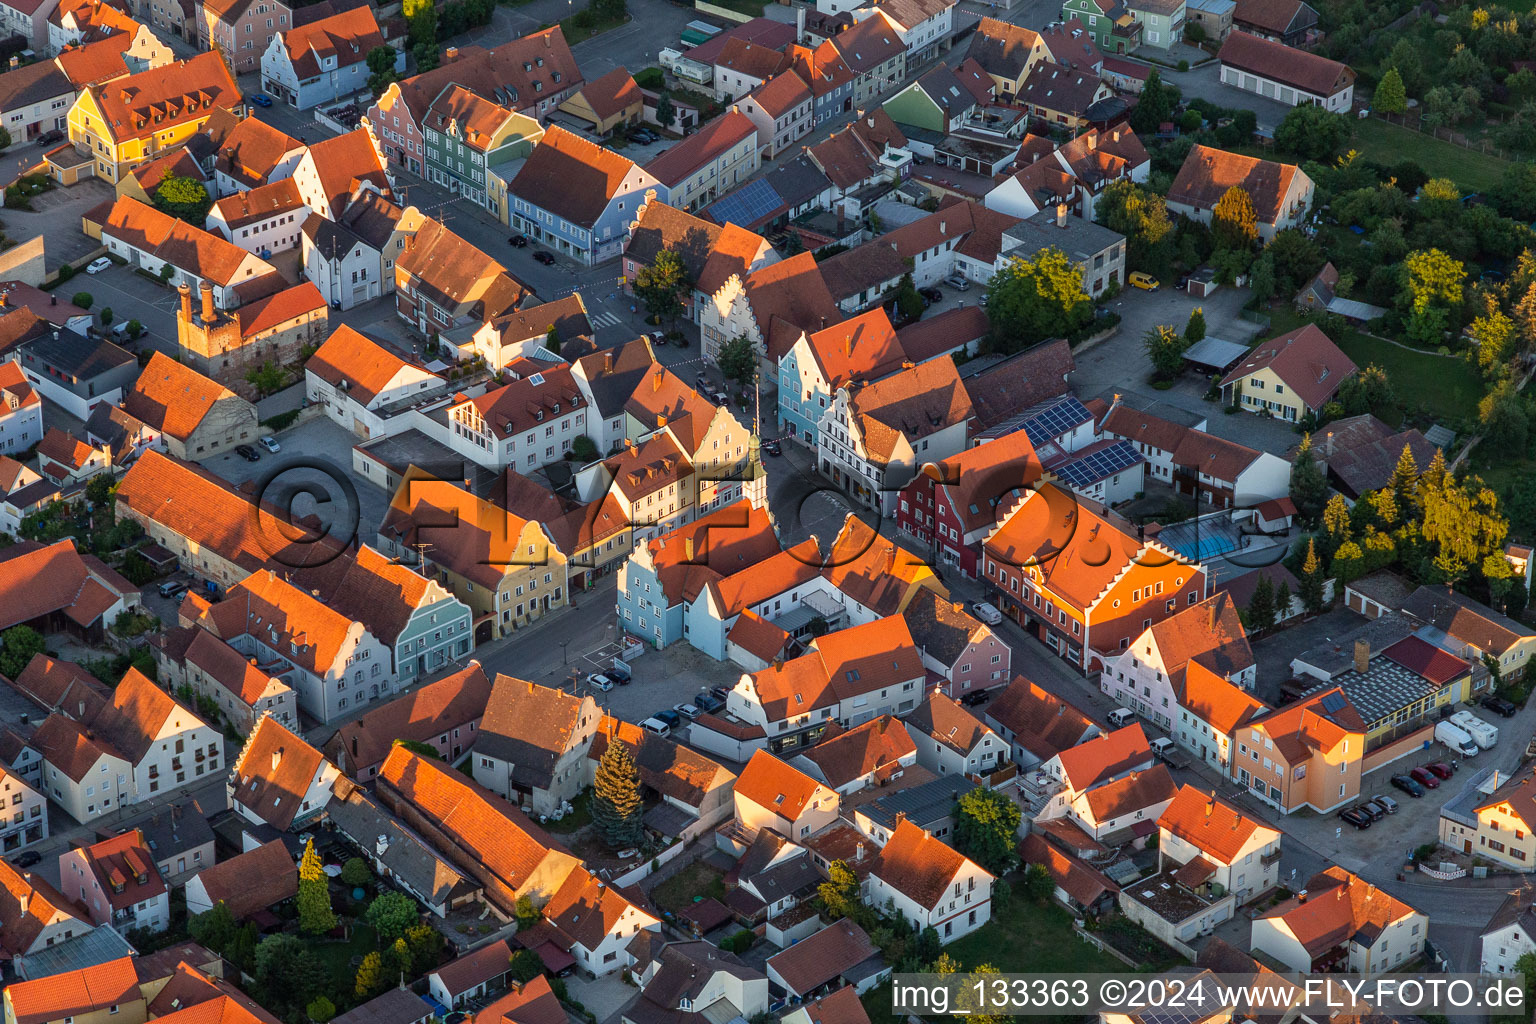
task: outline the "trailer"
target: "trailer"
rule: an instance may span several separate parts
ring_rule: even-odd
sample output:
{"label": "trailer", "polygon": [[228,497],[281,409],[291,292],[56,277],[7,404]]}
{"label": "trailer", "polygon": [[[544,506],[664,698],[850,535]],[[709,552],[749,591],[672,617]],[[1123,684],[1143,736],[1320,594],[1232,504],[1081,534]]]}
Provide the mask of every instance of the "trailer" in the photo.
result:
{"label": "trailer", "polygon": [[1474,757],[1480,750],[1467,732],[1449,720],[1445,720],[1436,724],[1434,732],[1435,740],[1444,744],[1452,750],[1466,757]]}
{"label": "trailer", "polygon": [[1479,718],[1466,709],[1451,716],[1450,720],[1468,734],[1479,747],[1484,750],[1491,749],[1497,742],[1498,728]]}
{"label": "trailer", "polygon": [[671,48],[664,48],[658,55],[659,63],[676,77],[699,85],[709,85],[713,77],[713,66],[687,57],[681,51]]}

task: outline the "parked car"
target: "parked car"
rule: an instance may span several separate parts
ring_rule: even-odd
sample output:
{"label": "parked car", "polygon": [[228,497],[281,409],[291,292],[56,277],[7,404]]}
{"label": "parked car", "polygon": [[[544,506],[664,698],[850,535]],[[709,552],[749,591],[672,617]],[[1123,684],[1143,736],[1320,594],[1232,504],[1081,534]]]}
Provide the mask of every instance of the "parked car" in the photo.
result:
{"label": "parked car", "polygon": [[1483,707],[1503,717],[1508,718],[1515,716],[1519,710],[1518,706],[1506,699],[1493,695],[1487,695],[1480,702]]}
{"label": "parked car", "polygon": [[248,98],[249,102],[259,107],[266,108],[271,107],[273,102],[271,98],[260,92],[251,94]]}
{"label": "parked car", "polygon": [[679,703],[674,705],[673,710],[680,715],[690,720],[697,718],[701,712],[697,706],[691,703]]}
{"label": "parked car", "polygon": [[1378,805],[1388,814],[1396,813],[1399,806],[1397,802],[1391,797],[1384,795],[1379,795],[1374,797],[1372,802]]}
{"label": "parked car", "polygon": [[716,698],[706,690],[695,697],[693,701],[694,706],[704,713],[712,713],[720,709],[723,702]]}
{"label": "parked car", "polygon": [[41,133],[34,141],[41,146],[49,146],[64,141],[66,134],[62,130],[55,129]]}
{"label": "parked car", "polygon": [[544,265],[554,265],[556,261],[555,257],[547,251],[540,250],[533,253],[533,259],[537,262]]}
{"label": "parked car", "polygon": [[928,287],[919,289],[919,293],[925,301],[925,305],[929,305],[943,301],[943,294],[937,287]]}
{"label": "parked car", "polygon": [[995,606],[986,602],[976,602],[971,605],[971,612],[975,617],[988,625],[999,625],[1003,620],[1003,615]]}
{"label": "parked car", "polygon": [[88,274],[95,275],[112,267],[114,263],[107,257],[103,256],[98,258],[90,263],[86,269]]}
{"label": "parked car", "polygon": [[978,706],[987,702],[990,698],[991,694],[989,690],[984,689],[967,693],[962,696],[960,702],[966,706]]}
{"label": "parked car", "polygon": [[663,710],[655,713],[653,717],[665,723],[673,728],[679,727],[682,723],[682,718],[676,711],[670,710]]}
{"label": "parked car", "polygon": [[1366,800],[1356,805],[1356,809],[1369,816],[1373,822],[1379,820],[1385,816],[1386,812],[1382,809],[1376,806],[1372,801]]}
{"label": "parked car", "polygon": [[589,677],[589,684],[605,693],[613,689],[615,685],[621,685],[619,681],[612,676],[604,673],[597,673]]}
{"label": "parked car", "polygon": [[1428,789],[1435,789],[1439,787],[1440,783],[1439,777],[1434,773],[1422,767],[1414,767],[1409,773],[1410,777]]}
{"label": "parked car", "polygon": [[1151,275],[1140,271],[1129,273],[1128,283],[1140,290],[1155,291],[1160,288],[1160,281]]}
{"label": "parked car", "polygon": [[255,462],[260,460],[260,454],[251,446],[247,444],[243,444],[236,447],[235,452],[248,462]]}
{"label": "parked car", "polygon": [[274,453],[279,453],[282,447],[275,437],[267,436],[263,436],[258,439],[259,443],[269,452]]}
{"label": "parked car", "polygon": [[782,448],[778,439],[768,439],[762,443],[762,450],[767,454],[774,457],[778,457],[782,455]]}
{"label": "parked car", "polygon": [[668,736],[671,728],[668,723],[655,717],[651,717],[646,719],[640,723],[641,727],[649,731],[662,737]]}
{"label": "parked car", "polygon": [[626,668],[621,668],[616,665],[607,670],[606,674],[613,678],[621,686],[629,685],[632,681],[632,673]]}
{"label": "parked car", "polygon": [[1423,765],[1424,769],[1432,773],[1441,779],[1449,779],[1453,773],[1452,767],[1442,762],[1433,762]]}
{"label": "parked car", "polygon": [[631,140],[642,144],[650,144],[658,141],[659,137],[648,129],[638,127],[630,129],[628,134]]}
{"label": "parked car", "polygon": [[1390,780],[1391,784],[1411,797],[1416,798],[1423,797],[1425,793],[1424,787],[1411,777],[1403,774],[1392,775]]}
{"label": "parked car", "polygon": [[726,701],[728,693],[730,692],[728,688],[721,686],[714,686],[709,689],[710,693],[719,699],[722,703]]}
{"label": "parked car", "polygon": [[963,292],[968,290],[970,284],[969,280],[962,275],[958,274],[954,274],[944,282],[957,291]]}
{"label": "parked car", "polygon": [[525,235],[521,234],[516,234],[508,238],[508,243],[511,247],[518,248],[523,248],[527,246],[529,241]]}
{"label": "parked car", "polygon": [[157,589],[161,597],[169,599],[177,597],[184,593],[189,589],[186,583],[178,581],[167,581],[160,584]]}
{"label": "parked car", "polygon": [[35,850],[26,850],[15,857],[11,862],[14,866],[22,868],[30,867],[39,863],[42,859],[41,854]]}
{"label": "parked car", "polygon": [[1346,822],[1361,830],[1370,828],[1373,820],[1369,814],[1358,808],[1352,807],[1339,812],[1339,817]]}

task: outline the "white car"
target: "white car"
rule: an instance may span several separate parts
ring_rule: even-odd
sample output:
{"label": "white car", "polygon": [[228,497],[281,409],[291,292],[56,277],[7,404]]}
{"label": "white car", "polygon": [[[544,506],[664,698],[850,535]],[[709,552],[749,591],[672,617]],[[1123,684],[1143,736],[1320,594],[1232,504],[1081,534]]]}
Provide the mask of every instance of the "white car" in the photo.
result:
{"label": "white car", "polygon": [[995,606],[985,602],[974,602],[971,607],[971,612],[975,617],[988,625],[999,625],[1003,620],[1003,615]]}
{"label": "white car", "polygon": [[690,703],[679,703],[674,705],[673,710],[679,714],[690,720],[696,719],[702,712],[698,707]]}
{"label": "white car", "polygon": [[614,687],[614,683],[607,676],[599,674],[589,677],[587,685],[604,692],[611,691]]}
{"label": "white car", "polygon": [[259,443],[271,453],[277,453],[281,451],[281,446],[276,438],[269,436],[259,437]]}
{"label": "white car", "polygon": [[94,275],[108,269],[113,266],[112,260],[104,256],[98,258],[90,263],[86,269],[88,274]]}

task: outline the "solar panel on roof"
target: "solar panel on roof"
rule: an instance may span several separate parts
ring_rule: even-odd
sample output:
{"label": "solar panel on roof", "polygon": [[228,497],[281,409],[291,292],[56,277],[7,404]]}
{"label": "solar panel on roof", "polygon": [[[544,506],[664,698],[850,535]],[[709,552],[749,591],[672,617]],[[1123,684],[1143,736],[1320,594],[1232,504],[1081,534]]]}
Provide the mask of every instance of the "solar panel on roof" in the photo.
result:
{"label": "solar panel on roof", "polygon": [[1092,419],[1092,415],[1079,400],[1071,396],[1063,396],[1024,413],[1023,428],[1032,443],[1039,445],[1068,431],[1079,424]]}
{"label": "solar panel on roof", "polygon": [[718,223],[732,223],[739,226],[748,227],[772,215],[783,205],[783,200],[765,179],[757,179],[723,197],[707,209],[709,216]]}
{"label": "solar panel on roof", "polygon": [[1143,458],[1128,441],[1120,441],[1103,449],[1089,453],[1052,471],[1071,487],[1078,488],[1088,486],[1142,462]]}
{"label": "solar panel on roof", "polygon": [[1346,702],[1342,694],[1336,693],[1329,693],[1322,698],[1321,704],[1325,711],[1332,713],[1339,712],[1345,708]]}

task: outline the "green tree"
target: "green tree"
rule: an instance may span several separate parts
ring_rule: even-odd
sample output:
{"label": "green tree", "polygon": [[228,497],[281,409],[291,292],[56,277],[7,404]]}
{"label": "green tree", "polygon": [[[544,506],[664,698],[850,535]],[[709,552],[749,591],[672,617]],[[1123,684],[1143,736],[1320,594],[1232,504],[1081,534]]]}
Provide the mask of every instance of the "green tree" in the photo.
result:
{"label": "green tree", "polygon": [[333,1002],[328,998],[322,995],[317,997],[306,1006],[306,1013],[310,1020],[318,1024],[326,1024],[335,1016],[337,1011]]}
{"label": "green tree", "polygon": [[1310,434],[1304,436],[1292,465],[1289,492],[1302,524],[1310,527],[1318,522],[1328,497],[1328,485],[1322,471],[1315,461]]}
{"label": "green tree", "polygon": [[437,6],[434,0],[404,0],[401,14],[408,23],[410,43],[417,46],[423,45],[434,46],[437,40],[438,16]]}
{"label": "green tree", "polygon": [[16,625],[0,634],[0,674],[15,680],[32,660],[34,656],[45,652],[46,646],[45,639],[41,633],[26,625]]}
{"label": "green tree", "polygon": [[253,366],[246,372],[245,379],[262,395],[269,394],[281,389],[286,379],[282,371],[273,360],[269,359],[257,366]]}
{"label": "green tree", "polygon": [[1169,325],[1159,325],[1147,331],[1144,336],[1143,347],[1153,368],[1155,378],[1159,380],[1173,380],[1183,369],[1183,355],[1189,346],[1188,340]]}
{"label": "green tree", "polygon": [[987,1006],[979,1001],[979,993],[994,991],[994,980],[1000,973],[996,967],[989,963],[983,963],[970,972],[968,980],[957,993],[957,1010],[964,1012],[965,1024],[1005,1024],[1014,1019],[1011,1015],[988,1011]]}
{"label": "green tree", "polygon": [[1049,900],[1054,894],[1055,884],[1047,869],[1042,864],[1030,864],[1023,872],[1018,887],[1019,895],[1031,903],[1042,904]]}
{"label": "green tree", "polygon": [[563,344],[563,340],[557,326],[551,323],[547,329],[544,342],[544,346],[548,351],[557,356],[560,354]]}
{"label": "green tree", "polygon": [[329,983],[328,971],[304,941],[293,933],[280,933],[267,936],[254,946],[251,956],[255,975],[266,997],[265,1005],[279,1004],[292,1007],[303,1007],[320,992],[321,986]]}
{"label": "green tree", "polygon": [[693,283],[682,257],[673,248],[662,248],[649,265],[640,269],[632,286],[634,293],[642,302],[649,316],[659,323],[673,324],[684,311],[683,299],[691,290]]}
{"label": "green tree", "polygon": [[213,201],[202,183],[188,176],[168,174],[157,187],[152,198],[155,206],[168,215],[179,218],[201,229],[204,225]]}
{"label": "green tree", "polygon": [[1436,248],[1411,251],[1404,259],[1402,265],[1402,303],[1414,314],[1420,314],[1432,308],[1457,309],[1461,306],[1466,273],[1464,264]]}
{"label": "green tree", "polygon": [[1383,368],[1376,364],[1371,364],[1345,380],[1340,385],[1337,399],[1349,416],[1392,409],[1398,404],[1389,378]]}
{"label": "green tree", "polygon": [[520,984],[525,984],[540,976],[544,969],[542,961],[536,953],[527,949],[520,949],[512,953],[509,962],[509,972],[513,980]]}
{"label": "green tree", "polygon": [[1191,313],[1184,332],[1184,339],[1187,345],[1191,346],[1206,338],[1206,324],[1202,307],[1197,306]]}
{"label": "green tree", "polygon": [[1340,155],[1353,133],[1353,128],[1345,116],[1315,105],[1305,105],[1292,108],[1275,129],[1274,140],[1277,148],[1305,160],[1328,162]]}
{"label": "green tree", "polygon": [[592,463],[600,457],[600,453],[595,442],[589,436],[582,434],[572,439],[570,451],[573,458],[577,463],[584,465]]}
{"label": "green tree", "polygon": [[1407,98],[1402,77],[1396,68],[1388,68],[1378,84],[1372,100],[1374,109],[1378,112],[1388,114],[1403,114],[1406,110],[1406,102]]}
{"label": "green tree", "polygon": [[992,276],[985,301],[987,314],[991,322],[991,339],[994,350],[1006,353],[1014,352],[1051,337],[1072,337],[1091,325],[1093,318],[1093,301],[1082,288],[1082,271],[1059,249],[1053,246],[1042,250],[1031,260],[1016,258],[1009,261]]}
{"label": "green tree", "polygon": [[1525,403],[1521,398],[1518,381],[1506,378],[1498,384],[1479,401],[1479,420],[1484,440],[1495,452],[1513,456],[1527,451],[1530,423]]}
{"label": "green tree", "polygon": [[1253,630],[1261,631],[1274,625],[1276,614],[1274,589],[1269,576],[1261,571],[1248,609],[1249,623]]}
{"label": "green tree", "polygon": [[73,294],[71,300],[72,304],[84,310],[89,310],[94,303],[94,299],[90,292],[80,291]]}
{"label": "green tree", "polygon": [[391,741],[391,747],[400,747],[426,759],[438,761],[442,760],[441,755],[435,747],[428,743],[418,740],[406,738],[397,738]]}
{"label": "green tree", "polygon": [[299,869],[297,905],[301,930],[313,934],[327,933],[336,926],[336,919],[332,910],[327,877],[311,838],[306,844]]}
{"label": "green tree", "polygon": [[375,99],[380,96],[399,78],[395,68],[398,52],[392,47],[382,44],[370,50],[365,59],[370,72],[368,87]]}
{"label": "green tree", "polygon": [[1455,183],[1447,178],[1432,178],[1424,183],[1419,190],[1419,197],[1424,201],[1446,203],[1459,203],[1461,199],[1461,191]]}
{"label": "green tree", "polygon": [[1352,524],[1349,504],[1342,495],[1336,494],[1328,499],[1322,514],[1322,527],[1327,551],[1329,555],[1344,543],[1351,539]]}
{"label": "green tree", "polygon": [[416,903],[408,896],[396,891],[383,892],[371,901],[365,913],[365,921],[374,927],[382,943],[392,943],[394,939],[405,935],[409,929],[418,924],[420,916]]}
{"label": "green tree", "polygon": [[1127,238],[1126,261],[1129,270],[1158,271],[1171,261],[1175,235],[1164,197],[1126,179],[1121,179],[1106,187],[1095,204],[1096,220]]}
{"label": "green tree", "polygon": [[1399,509],[1408,509],[1415,503],[1416,499],[1419,470],[1410,445],[1405,442],[1388,485],[1393,494]]}
{"label": "green tree", "polygon": [[407,929],[405,937],[411,950],[413,962],[413,973],[419,975],[424,974],[439,964],[445,944],[444,936],[430,924],[422,923]]}
{"label": "green tree", "polygon": [[1408,95],[1417,96],[1421,95],[1424,82],[1423,66],[1417,43],[1407,38],[1400,38],[1393,47],[1383,65],[1399,73],[1400,78]]}
{"label": "green tree", "polygon": [[381,990],[387,983],[384,974],[383,958],[377,950],[366,954],[356,972],[354,988],[354,993],[359,1000],[367,1000]]}
{"label": "green tree", "polygon": [[828,918],[832,920],[856,916],[862,905],[860,897],[861,888],[859,879],[845,860],[836,860],[829,866],[827,880],[818,885],[818,897]]}
{"label": "green tree", "polygon": [[408,978],[412,975],[413,958],[409,945],[403,936],[396,939],[387,951],[386,962],[389,977],[397,979],[404,977]]}
{"label": "green tree", "polygon": [[919,319],[925,307],[923,298],[916,288],[911,271],[902,276],[893,292],[898,314],[901,320],[907,321]]}
{"label": "green tree", "polygon": [[[239,928],[222,899],[208,911],[190,917],[187,923],[189,937],[215,953],[224,953]],[[13,674],[6,672],[8,676]]]}
{"label": "green tree", "polygon": [[1276,589],[1275,595],[1276,621],[1282,620],[1289,615],[1293,600],[1293,596],[1288,582],[1282,579]]}
{"label": "green tree", "polygon": [[1308,612],[1313,613],[1321,611],[1325,602],[1325,581],[1323,569],[1317,554],[1314,541],[1309,537],[1306,556],[1302,565],[1302,573],[1300,578],[1301,598]]}
{"label": "green tree", "polygon": [[130,340],[137,340],[144,332],[144,328],[141,322],[136,319],[130,319],[127,323],[126,331]]}
{"label": "green tree", "polygon": [[610,741],[599,762],[595,774],[591,807],[592,819],[606,842],[613,850],[635,845],[643,838],[643,810],[638,769],[626,745]]}
{"label": "green tree", "polygon": [[1162,123],[1170,120],[1173,111],[1181,96],[1178,87],[1163,82],[1158,71],[1154,68],[1149,75],[1136,105],[1132,110],[1129,120],[1131,127],[1140,136],[1149,138],[1157,133]]}
{"label": "green tree", "polygon": [[1515,336],[1515,323],[1499,309],[1495,307],[1485,314],[1474,319],[1469,328],[1476,343],[1476,362],[1485,379],[1496,377],[1505,370]]}
{"label": "green tree", "polygon": [[657,123],[664,128],[670,128],[676,120],[676,108],[668,94],[663,90],[658,99],[655,115]]}
{"label": "green tree", "polygon": [[13,139],[9,131],[4,128],[0,128],[0,151],[3,151],[11,146]]}
{"label": "green tree", "polygon": [[961,796],[957,802],[955,813],[955,846],[965,855],[995,875],[1003,875],[1017,863],[1016,833],[1021,821],[1021,810],[1014,801],[990,788],[977,786]]}
{"label": "green tree", "polygon": [[98,313],[98,318],[101,325],[104,328],[110,327],[116,317],[111,307],[105,307]]}
{"label": "green tree", "polygon": [[1346,586],[1364,574],[1365,557],[1360,545],[1351,540],[1341,545],[1335,554],[1331,566],[1331,574],[1340,586]]}
{"label": "green tree", "polygon": [[520,929],[530,927],[539,920],[541,913],[530,897],[526,894],[517,898],[514,907],[515,916]]}
{"label": "green tree", "polygon": [[723,343],[717,353],[717,365],[726,379],[733,380],[743,387],[750,385],[757,372],[757,357],[751,341],[746,335],[740,335]]}
{"label": "green tree", "polygon": [[373,875],[366,861],[359,857],[348,858],[344,864],[339,877],[343,884],[354,887],[363,886],[372,881]]}
{"label": "green tree", "polygon": [[1250,250],[1258,238],[1257,216],[1249,193],[1241,185],[1230,186],[1218,201],[1212,212],[1212,231],[1217,249]]}

